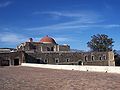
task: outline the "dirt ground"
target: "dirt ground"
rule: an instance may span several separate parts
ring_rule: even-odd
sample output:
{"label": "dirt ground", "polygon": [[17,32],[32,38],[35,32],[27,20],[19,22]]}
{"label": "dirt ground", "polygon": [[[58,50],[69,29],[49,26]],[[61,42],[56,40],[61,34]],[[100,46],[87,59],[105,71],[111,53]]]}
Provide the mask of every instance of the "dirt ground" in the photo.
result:
{"label": "dirt ground", "polygon": [[16,67],[0,67],[0,90],[120,90],[120,74],[114,74],[104,73],[86,72],[76,71],[58,70],[46,69],[38,68],[34,68],[18,66],[14,66]]}

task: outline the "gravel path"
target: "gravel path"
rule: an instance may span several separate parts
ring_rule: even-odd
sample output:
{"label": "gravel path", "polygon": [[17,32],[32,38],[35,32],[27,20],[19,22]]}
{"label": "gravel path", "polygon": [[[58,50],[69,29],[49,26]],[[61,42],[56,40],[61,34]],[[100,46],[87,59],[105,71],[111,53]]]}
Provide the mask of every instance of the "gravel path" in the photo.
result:
{"label": "gravel path", "polygon": [[120,74],[114,74],[104,73],[86,72],[75,71],[59,70],[46,69],[38,68],[34,68],[18,66],[14,66],[16,67],[0,67],[0,90],[120,90]]}

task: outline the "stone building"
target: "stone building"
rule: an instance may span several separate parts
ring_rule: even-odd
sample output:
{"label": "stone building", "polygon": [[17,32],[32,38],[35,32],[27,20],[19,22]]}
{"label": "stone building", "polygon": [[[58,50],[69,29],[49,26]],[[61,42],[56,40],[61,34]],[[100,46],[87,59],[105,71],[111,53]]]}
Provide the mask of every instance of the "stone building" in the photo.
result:
{"label": "stone building", "polygon": [[111,52],[79,52],[71,51],[70,46],[65,44],[66,45],[61,45],[57,44],[55,40],[52,38],[48,36],[44,36],[40,41],[36,42],[35,43],[31,37],[28,42],[21,43],[18,47],[17,45],[17,49],[1,48],[0,51],[0,66],[4,66],[19,65],[22,63],[30,63],[47,64],[55,64],[62,65],[60,64],[69,65],[92,65],[109,66],[114,66],[115,64],[114,58],[114,54],[111,50]]}
{"label": "stone building", "polygon": [[43,37],[39,42],[34,42],[32,38],[30,38],[28,42],[21,43],[17,48],[17,50],[22,50],[26,52],[36,52],[51,51],[56,52],[56,51],[60,52],[58,51],[70,51],[70,46],[66,45],[58,45],[53,38],[47,36]]}
{"label": "stone building", "polygon": [[25,55],[24,57],[24,52],[22,51],[16,51],[15,49],[7,48],[0,48],[0,66],[8,66],[15,65],[13,66],[18,65],[19,65],[23,62]]}
{"label": "stone building", "polygon": [[21,43],[17,48],[17,51],[24,51],[25,53],[25,61],[22,62],[29,63],[35,63],[52,64],[68,64],[75,65],[73,64],[78,65],[99,65],[104,66],[102,65],[107,66],[114,66],[115,64],[114,57],[114,53],[112,52],[76,52],[70,51],[70,46],[68,45],[61,45],[57,44],[55,40],[52,38],[48,36],[43,37],[39,42],[34,42],[32,38],[30,38],[28,42]]}

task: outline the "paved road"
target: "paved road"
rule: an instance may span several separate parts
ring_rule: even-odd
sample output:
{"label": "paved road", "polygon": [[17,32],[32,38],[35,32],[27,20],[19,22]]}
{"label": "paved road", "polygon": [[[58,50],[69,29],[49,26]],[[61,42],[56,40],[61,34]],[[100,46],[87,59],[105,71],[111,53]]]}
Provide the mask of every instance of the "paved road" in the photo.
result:
{"label": "paved road", "polygon": [[100,73],[87,72],[73,71],[60,70],[44,69],[40,68],[36,68],[24,67],[19,66],[15,67],[0,67],[0,90],[120,90],[120,74],[116,74]]}

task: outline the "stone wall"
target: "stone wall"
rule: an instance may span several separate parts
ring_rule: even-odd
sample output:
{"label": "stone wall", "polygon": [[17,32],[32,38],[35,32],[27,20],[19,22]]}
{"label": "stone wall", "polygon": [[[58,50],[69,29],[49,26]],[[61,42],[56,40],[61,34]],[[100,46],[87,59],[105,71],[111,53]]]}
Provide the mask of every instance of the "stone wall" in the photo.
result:
{"label": "stone wall", "polygon": [[65,51],[67,52],[41,52],[27,53],[26,58],[26,62],[29,63],[29,62],[32,63],[32,62],[35,63],[42,62],[40,63],[53,64],[68,64],[77,65],[75,64],[80,65],[92,65],[107,66],[115,66],[114,55],[114,53],[112,52],[69,52]]}
{"label": "stone wall", "polygon": [[3,66],[5,65],[10,66],[11,65],[15,65],[16,62],[16,65],[21,65],[21,62],[22,64],[25,60],[24,56],[25,58],[24,53],[25,52],[12,52],[8,53],[0,53],[0,66],[4,65]]}
{"label": "stone wall", "polygon": [[48,65],[42,64],[36,64],[26,63],[22,63],[22,66],[32,67],[43,68],[55,69],[66,70],[73,70],[84,71],[97,72],[111,73],[116,73],[120,74],[120,67],[108,66],[86,66],[72,65],[52,65],[46,64]]}
{"label": "stone wall", "polygon": [[19,60],[19,66],[22,63],[32,63],[47,64],[68,65],[91,65],[108,66],[115,66],[114,55],[114,53],[112,52],[78,52],[62,51],[56,51],[58,52],[48,51],[38,52],[32,51],[26,52],[26,53],[22,51],[17,51],[19,52],[2,53],[0,53],[0,65],[2,65],[2,62],[7,63],[9,63],[9,65],[15,65],[16,62],[15,61]]}
{"label": "stone wall", "polygon": [[[109,52],[88,52],[84,53],[84,64],[87,65],[93,65],[106,66],[115,66],[114,55],[115,54],[111,51]],[[86,58],[85,59],[85,57],[86,57]]]}
{"label": "stone wall", "polygon": [[[71,64],[69,63],[74,64],[80,60],[82,60],[82,54],[80,53],[75,53],[61,52],[43,52],[41,53],[28,53],[26,57],[30,59],[29,57],[32,57],[37,59],[42,60],[46,63],[51,64]],[[28,62],[30,61],[28,60],[27,60]]]}

